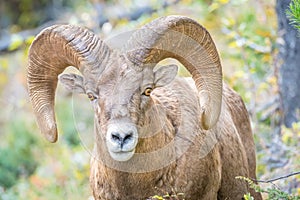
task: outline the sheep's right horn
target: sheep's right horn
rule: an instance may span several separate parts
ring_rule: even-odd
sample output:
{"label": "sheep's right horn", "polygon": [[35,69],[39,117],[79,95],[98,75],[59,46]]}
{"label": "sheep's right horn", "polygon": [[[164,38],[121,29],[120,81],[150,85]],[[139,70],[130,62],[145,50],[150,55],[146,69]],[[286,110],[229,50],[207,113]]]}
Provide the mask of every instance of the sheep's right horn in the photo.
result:
{"label": "sheep's right horn", "polygon": [[54,108],[54,101],[58,75],[63,72],[66,67],[71,66],[75,66],[86,76],[99,74],[104,68],[100,66],[109,56],[111,51],[94,33],[76,26],[68,25],[56,25],[45,29],[36,37],[31,46],[29,52],[28,71],[27,80],[30,99],[32,104],[39,128],[49,142],[56,142],[57,138],[57,131]]}

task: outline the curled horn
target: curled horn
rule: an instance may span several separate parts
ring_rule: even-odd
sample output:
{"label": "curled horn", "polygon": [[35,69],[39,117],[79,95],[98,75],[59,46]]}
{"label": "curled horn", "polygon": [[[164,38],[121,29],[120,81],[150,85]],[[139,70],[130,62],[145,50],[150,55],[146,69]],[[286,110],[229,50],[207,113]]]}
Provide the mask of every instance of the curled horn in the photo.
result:
{"label": "curled horn", "polygon": [[221,109],[222,95],[222,69],[218,53],[214,43],[208,31],[195,21],[189,18],[181,16],[169,16],[165,17],[159,18],[145,25],[135,32],[129,40],[125,47],[125,53],[128,59],[135,64],[135,69],[140,70],[143,65],[148,64],[154,66],[160,61],[166,58],[175,58],[185,66],[192,76],[198,89],[201,109],[201,119],[200,119],[203,129],[211,129],[216,123],[218,121]]}
{"label": "curled horn", "polygon": [[58,75],[63,72],[66,67],[73,66],[80,70],[84,76],[90,76],[98,74],[104,69],[99,65],[109,58],[110,50],[94,33],[76,26],[68,25],[56,25],[45,29],[37,36],[31,45],[29,52],[28,69],[27,79],[29,96],[30,98],[38,125],[41,131],[48,141],[53,142],[57,142],[57,131],[54,108],[55,92],[57,84]]}

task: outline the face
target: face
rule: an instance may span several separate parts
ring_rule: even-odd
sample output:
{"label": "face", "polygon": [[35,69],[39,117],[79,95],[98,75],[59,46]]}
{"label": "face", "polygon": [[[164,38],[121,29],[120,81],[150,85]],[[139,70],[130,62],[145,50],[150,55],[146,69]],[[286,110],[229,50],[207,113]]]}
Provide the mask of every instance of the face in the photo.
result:
{"label": "face", "polygon": [[177,73],[177,66],[173,65],[160,67],[157,71],[153,71],[153,67],[144,67],[142,71],[137,71],[132,68],[130,63],[123,62],[105,69],[96,80],[87,79],[78,75],[70,74],[64,74],[59,77],[64,86],[74,91],[87,94],[94,108],[96,128],[96,138],[100,144],[105,145],[111,157],[117,161],[126,161],[133,157],[138,143],[139,133],[140,127],[144,126],[143,119],[146,111],[151,106],[152,100],[151,95],[152,91],[159,87],[162,87],[170,83],[175,77]]}

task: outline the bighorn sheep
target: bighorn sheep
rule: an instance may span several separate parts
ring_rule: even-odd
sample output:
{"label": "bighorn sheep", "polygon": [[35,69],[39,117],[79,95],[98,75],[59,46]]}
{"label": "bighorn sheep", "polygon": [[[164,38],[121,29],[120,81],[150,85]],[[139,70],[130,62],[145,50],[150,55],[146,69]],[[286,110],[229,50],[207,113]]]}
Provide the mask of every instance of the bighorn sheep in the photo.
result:
{"label": "bighorn sheep", "polygon": [[[57,25],[44,29],[36,38],[32,44],[29,52],[28,81],[29,93],[39,128],[48,141],[57,142],[57,132],[54,108],[54,100],[58,77],[67,66],[76,66],[83,75],[65,74],[59,76],[60,82],[73,91],[86,94],[91,101],[95,114],[95,135],[94,154],[91,159],[91,168],[90,183],[95,200],[108,199],[112,200],[141,199],[164,192],[180,192],[189,200],[208,199],[242,199],[249,189],[246,183],[235,179],[236,176],[256,177],[255,148],[247,111],[241,97],[222,82],[222,69],[217,50],[208,31],[192,19],[181,16],[167,16],[155,20],[143,26],[134,33],[121,51],[112,49],[94,34],[86,29],[71,25]],[[153,69],[164,58],[174,58],[183,64],[193,77],[189,79],[176,77],[177,65],[170,65]],[[256,199],[262,199],[259,193],[252,192]]]}

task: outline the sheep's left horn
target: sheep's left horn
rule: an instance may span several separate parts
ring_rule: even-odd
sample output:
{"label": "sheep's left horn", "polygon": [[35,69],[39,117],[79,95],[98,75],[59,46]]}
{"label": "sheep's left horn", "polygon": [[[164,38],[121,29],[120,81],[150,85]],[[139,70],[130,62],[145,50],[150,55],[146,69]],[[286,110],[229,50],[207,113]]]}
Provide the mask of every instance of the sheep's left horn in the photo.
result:
{"label": "sheep's left horn", "polygon": [[221,109],[222,95],[222,69],[218,53],[213,41],[208,31],[194,20],[183,16],[168,16],[166,17],[159,18],[145,25],[135,32],[125,47],[125,52],[129,60],[135,64],[137,69],[144,66],[146,64],[150,64],[153,66],[160,61],[168,57],[175,58],[183,64],[191,74],[198,89],[201,109],[201,124],[204,129],[211,129],[216,123],[218,121]]}
{"label": "sheep's left horn", "polygon": [[100,64],[107,61],[111,51],[94,33],[76,26],[68,25],[56,25],[45,29],[36,37],[31,46],[29,52],[28,70],[27,79],[29,96],[32,104],[39,128],[49,142],[55,142],[57,139],[57,131],[54,108],[54,104],[55,92],[57,84],[58,75],[63,72],[66,67],[73,66],[78,68],[86,78],[101,73],[103,69]]}

